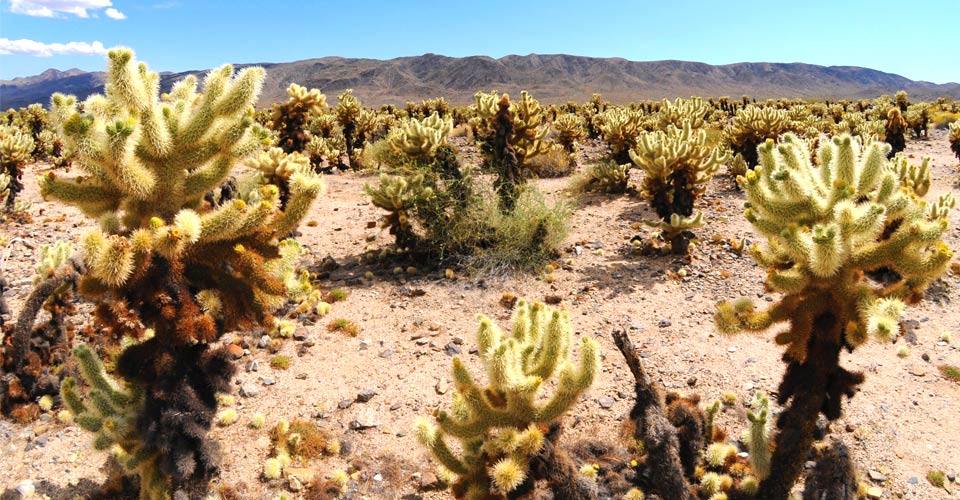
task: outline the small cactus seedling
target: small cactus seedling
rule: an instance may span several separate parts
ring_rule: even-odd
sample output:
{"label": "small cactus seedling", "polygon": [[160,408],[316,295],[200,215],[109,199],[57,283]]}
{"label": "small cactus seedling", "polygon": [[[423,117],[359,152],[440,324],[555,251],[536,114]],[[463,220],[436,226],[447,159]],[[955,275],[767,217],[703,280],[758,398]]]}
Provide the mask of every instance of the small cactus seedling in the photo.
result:
{"label": "small cactus seedling", "polygon": [[[559,457],[550,438],[556,433],[548,431],[591,385],[599,369],[599,355],[597,343],[586,336],[581,341],[579,367],[571,359],[572,333],[567,313],[540,304],[521,301],[516,305],[512,331],[504,332],[490,319],[481,315],[478,336],[480,355],[487,372],[488,386],[478,384],[459,357],[454,358],[453,375],[456,385],[452,410],[435,413],[436,426],[424,419],[417,424],[417,436],[445,469],[456,476],[452,489],[457,499],[510,498],[512,493],[527,487],[538,479],[550,480],[531,468],[531,459],[552,451],[555,457]],[[546,381],[555,375],[559,375],[556,391],[548,400],[537,396]],[[558,460],[555,464],[550,458],[541,462],[559,467],[573,467],[573,474],[566,470],[568,478],[577,477],[575,465]],[[462,453],[458,456],[447,444],[447,436],[460,440]]]}
{"label": "small cactus seedling", "polygon": [[[842,396],[852,396],[864,375],[845,370],[838,362],[841,348],[852,350],[872,338],[888,341],[899,333],[898,319],[905,305],[919,302],[928,283],[943,272],[954,254],[941,239],[947,230],[949,205],[932,205],[900,188],[900,180],[885,158],[890,146],[874,141],[863,147],[857,139],[845,134],[821,145],[817,154],[818,166],[814,166],[806,147],[794,136],[788,133],[778,145],[771,140],[759,148],[760,166],[739,179],[747,194],[746,219],[769,241],[765,249],[755,245],[751,256],[768,271],[767,287],[785,296],[767,311],[756,311],[750,300],[720,303],[715,319],[721,332],[763,331],[778,323],[789,323],[789,328],[776,336],[776,343],[787,346],[784,359],[788,366],[778,392],[778,404],[792,403],[777,419],[778,433],[769,476],[760,482],[759,498],[785,498],[802,469],[805,454],[812,441],[819,412],[832,421],[840,417]],[[898,280],[882,288],[864,279],[865,272],[882,268],[893,270]]]}

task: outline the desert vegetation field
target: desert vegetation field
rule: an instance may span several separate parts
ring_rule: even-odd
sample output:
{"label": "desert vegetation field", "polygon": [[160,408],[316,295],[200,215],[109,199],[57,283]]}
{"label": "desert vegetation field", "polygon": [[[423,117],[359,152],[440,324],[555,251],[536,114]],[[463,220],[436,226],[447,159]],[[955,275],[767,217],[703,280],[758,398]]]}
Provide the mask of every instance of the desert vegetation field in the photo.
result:
{"label": "desert vegetation field", "polygon": [[533,95],[479,91],[472,105],[456,107],[441,98],[371,108],[347,90],[335,98],[292,83],[287,102],[257,109],[264,69],[220,67],[201,79],[188,77],[161,94],[158,77],[125,48],[109,51],[105,92],[81,101],[64,94],[0,116],[0,327],[0,433],[2,498],[101,499],[655,499],[668,500],[946,498],[959,496],[960,352],[958,233],[953,190],[960,176],[960,107],[951,99],[915,103],[905,91],[869,100],[752,99],[747,96],[613,103],[596,93],[588,102],[541,103]]}

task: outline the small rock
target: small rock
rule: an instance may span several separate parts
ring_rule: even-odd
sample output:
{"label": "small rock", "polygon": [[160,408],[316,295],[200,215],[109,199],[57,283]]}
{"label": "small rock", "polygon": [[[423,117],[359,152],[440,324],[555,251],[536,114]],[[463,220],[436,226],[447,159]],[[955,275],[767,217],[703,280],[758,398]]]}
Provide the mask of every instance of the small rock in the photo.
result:
{"label": "small rock", "polygon": [[907,481],[908,484],[914,485],[919,484],[919,479],[915,476],[911,476]]}
{"label": "small rock", "polygon": [[443,349],[446,354],[450,356],[460,355],[462,351],[461,348],[452,342],[445,344]]}
{"label": "small rock", "polygon": [[261,383],[265,386],[271,386],[275,384],[276,384],[276,380],[270,377],[262,377],[261,379]]}
{"label": "small rock", "polygon": [[302,483],[312,483],[316,475],[314,470],[306,467],[284,467],[284,474],[291,479],[296,479]]}
{"label": "small rock", "polygon": [[868,498],[875,499],[880,499],[883,494],[883,489],[875,486],[867,489],[866,494]]}
{"label": "small rock", "polygon": [[816,464],[816,462],[814,461],[806,461],[804,465],[806,469],[811,469],[815,468]]}
{"label": "small rock", "polygon": [[688,378],[686,382],[688,386],[692,387],[695,386],[698,380],[696,376],[692,376]]}
{"label": "small rock", "polygon": [[288,481],[288,489],[293,492],[298,492],[302,490],[303,486],[299,479],[295,477],[290,477]]}
{"label": "small rock", "polygon": [[671,326],[672,324],[671,320],[663,319],[658,322],[658,327],[661,328],[666,328]]}
{"label": "small rock", "polygon": [[307,330],[304,326],[300,326],[294,331],[293,335],[293,339],[297,341],[301,341],[306,340],[308,336]]}
{"label": "small rock", "polygon": [[887,476],[877,471],[873,470],[869,470],[868,475],[871,480],[878,483],[882,483],[887,481]]}
{"label": "small rock", "polygon": [[376,427],[380,425],[381,421],[379,413],[376,409],[367,407],[367,408],[359,412],[356,417],[349,425],[352,430],[359,430]]}
{"label": "small rock", "polygon": [[308,376],[308,374],[306,373],[299,373],[294,377],[298,380],[306,380]]}
{"label": "small rock", "polygon": [[386,359],[390,359],[394,353],[395,352],[391,349],[387,349],[383,351],[377,355],[381,358]]}
{"label": "small rock", "polygon": [[440,488],[441,484],[437,476],[432,472],[425,472],[421,474],[420,481],[420,488],[423,490],[432,490]]}
{"label": "small rock", "polygon": [[383,479],[382,475],[379,473],[377,473],[373,476],[373,480],[377,482],[381,482]]}
{"label": "small rock", "polygon": [[563,298],[558,295],[546,295],[544,298],[544,302],[549,305],[558,305],[562,302]]}
{"label": "small rock", "polygon": [[605,409],[609,409],[613,406],[614,402],[615,402],[613,398],[609,397],[602,397],[600,398],[599,398],[598,402],[601,408]]}
{"label": "small rock", "polygon": [[737,347],[732,346],[728,348],[727,351],[731,353],[737,352]]}
{"label": "small rock", "polygon": [[921,355],[921,359],[924,361],[928,362],[930,361],[930,357],[928,353],[924,353]]}
{"label": "small rock", "polygon": [[260,390],[256,385],[252,384],[243,384],[240,388],[239,393],[242,397],[251,398],[255,397],[259,394]]}
{"label": "small rock", "polygon": [[344,400],[339,401],[337,405],[339,409],[346,409],[353,405],[355,401],[355,400],[344,399]]}
{"label": "small rock", "polygon": [[259,362],[256,360],[251,360],[246,366],[246,371],[249,372],[254,372],[258,371],[259,367]]}
{"label": "small rock", "polygon": [[356,399],[358,402],[365,403],[370,401],[377,393],[374,389],[366,389],[358,394]]}
{"label": "small rock", "polygon": [[234,360],[239,359],[244,355],[244,350],[239,346],[235,344],[229,344],[226,348],[226,352],[229,357]]}
{"label": "small rock", "polygon": [[449,389],[449,384],[445,379],[441,379],[437,381],[435,386],[435,390],[437,394],[442,395],[446,393]]}
{"label": "small rock", "polygon": [[914,367],[909,370],[910,374],[915,376],[918,377],[924,377],[926,373],[925,370],[922,369],[918,367]]}
{"label": "small rock", "polygon": [[17,484],[17,486],[13,489],[21,496],[18,498],[24,499],[31,498],[35,493],[35,486],[32,480],[24,480]]}
{"label": "small rock", "polygon": [[267,335],[263,335],[259,340],[257,346],[262,349],[267,347],[270,343],[271,338]]}

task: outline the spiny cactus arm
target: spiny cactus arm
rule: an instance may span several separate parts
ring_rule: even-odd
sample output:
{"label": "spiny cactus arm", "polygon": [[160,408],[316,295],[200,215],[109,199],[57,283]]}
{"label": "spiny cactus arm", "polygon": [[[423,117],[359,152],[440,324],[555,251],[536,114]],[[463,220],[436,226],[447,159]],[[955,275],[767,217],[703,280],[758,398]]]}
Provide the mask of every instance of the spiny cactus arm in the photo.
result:
{"label": "spiny cactus arm", "polygon": [[592,339],[584,336],[581,341],[580,352],[580,363],[578,368],[568,365],[562,369],[557,390],[553,397],[538,411],[538,421],[546,423],[552,422],[561,417],[593,383],[600,364],[599,345]]}
{"label": "spiny cactus arm", "polygon": [[798,309],[801,299],[796,296],[788,295],[775,304],[762,311],[757,311],[752,300],[748,299],[742,299],[732,302],[723,301],[718,304],[714,318],[719,330],[726,334],[734,334],[743,331],[762,331],[779,322],[789,321]]}
{"label": "spiny cactus arm", "polygon": [[[565,358],[565,344],[570,335],[569,328],[569,320],[562,311],[555,309],[552,313],[543,336],[538,343],[535,349],[528,358],[531,365],[524,368],[527,374],[536,376],[543,380],[552,376],[560,361]],[[539,332],[539,326],[535,325],[529,329],[533,332]]]}
{"label": "spiny cactus arm", "polygon": [[418,440],[425,446],[427,446],[442,466],[457,474],[463,475],[469,473],[469,468],[459,459],[455,456],[446,443],[441,433],[425,419],[419,419],[416,425],[416,432]]}
{"label": "spiny cactus arm", "polygon": [[39,179],[41,194],[44,198],[53,198],[69,204],[76,205],[86,214],[93,217],[99,217],[103,212],[116,209],[119,205],[123,195],[114,189],[94,182],[80,182],[75,179],[63,179],[50,172]]}
{"label": "spiny cactus arm", "polygon": [[318,176],[298,173],[290,178],[290,197],[283,212],[279,213],[271,224],[275,234],[282,235],[287,234],[295,229],[308,212],[314,200],[323,192],[324,186],[322,179]]}
{"label": "spiny cactus arm", "polygon": [[747,412],[749,427],[744,437],[749,449],[749,457],[752,470],[758,479],[763,479],[769,475],[771,452],[769,444],[770,439],[768,422],[769,406],[769,399],[758,391],[751,406],[756,410]]}

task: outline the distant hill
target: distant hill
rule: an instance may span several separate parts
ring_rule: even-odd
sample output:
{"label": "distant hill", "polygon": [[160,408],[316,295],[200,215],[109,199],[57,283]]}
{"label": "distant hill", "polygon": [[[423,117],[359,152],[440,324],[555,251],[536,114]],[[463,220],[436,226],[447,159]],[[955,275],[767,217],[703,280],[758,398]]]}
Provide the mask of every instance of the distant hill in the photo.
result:
{"label": "distant hill", "polygon": [[[641,62],[615,58],[596,58],[565,55],[513,55],[496,59],[484,56],[456,58],[432,54],[383,60],[328,57],[284,63],[261,63],[269,72],[260,105],[264,106],[286,99],[285,89],[291,83],[321,89],[333,104],[337,94],[351,87],[366,105],[397,104],[442,96],[456,104],[470,103],[478,90],[516,93],[524,89],[543,102],[585,101],[594,92],[602,93],[606,99],[621,103],[638,100],[699,96],[708,97],[730,96],[735,99],[745,94],[761,100],[771,97],[806,98],[871,98],[905,89],[913,99],[934,99],[941,96],[960,98],[960,83],[934,84],[866,68],[847,66],[822,66],[799,63],[743,63],[720,65],[670,60]],[[52,69],[36,76],[0,81],[0,109],[23,106],[35,102],[47,104],[52,93],[61,92],[84,97],[103,90],[104,74],[73,69],[63,72]],[[161,86],[165,91],[176,81],[188,75],[205,73],[198,71],[161,74]]]}

